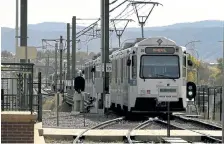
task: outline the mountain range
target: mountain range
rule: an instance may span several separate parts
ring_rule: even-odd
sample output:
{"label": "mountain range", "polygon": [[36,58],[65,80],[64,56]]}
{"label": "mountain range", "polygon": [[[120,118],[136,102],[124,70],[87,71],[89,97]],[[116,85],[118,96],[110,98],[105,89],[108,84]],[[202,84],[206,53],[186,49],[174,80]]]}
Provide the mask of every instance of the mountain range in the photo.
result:
{"label": "mountain range", "polygon": [[[171,25],[158,27],[144,27],[144,33],[145,37],[158,36],[164,36],[173,40],[179,45],[185,45],[191,41],[198,40],[202,41],[199,43],[195,43],[195,48],[198,52],[200,59],[204,61],[215,62],[217,58],[222,57],[222,43],[217,42],[223,40],[223,26],[222,21],[214,20],[205,20],[207,21],[202,21],[190,23],[179,23]],[[33,24],[28,24],[28,46],[36,46],[38,47],[42,45],[42,39],[58,39],[61,35],[66,39],[66,23],[52,22],[43,22],[45,23]],[[1,50],[6,50],[11,52],[15,52],[15,29],[5,27],[1,27]],[[134,41],[133,39],[141,37],[141,31],[140,27],[132,28],[134,27],[128,27],[125,31],[121,38],[121,43],[126,40],[130,38],[130,41]],[[91,52],[95,52],[95,53],[100,51],[100,39],[92,39],[88,44],[88,51]],[[86,41],[86,36],[82,36],[79,38],[82,42],[77,44],[77,48],[81,51],[87,51],[87,45],[82,41]],[[114,32],[109,40],[111,40],[110,47],[118,47],[118,40]],[[85,27],[82,26],[77,26],[77,32]],[[193,45],[188,45],[189,49],[193,47]]]}

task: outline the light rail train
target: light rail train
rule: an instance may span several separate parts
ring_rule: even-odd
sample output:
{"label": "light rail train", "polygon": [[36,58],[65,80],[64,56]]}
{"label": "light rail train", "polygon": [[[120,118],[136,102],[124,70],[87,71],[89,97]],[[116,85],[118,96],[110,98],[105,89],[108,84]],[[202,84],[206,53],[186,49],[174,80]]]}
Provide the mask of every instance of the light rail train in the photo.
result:
{"label": "light rail train", "polygon": [[[110,108],[125,112],[144,113],[152,113],[167,111],[167,105],[166,100],[170,101],[170,112],[181,112],[186,110],[186,105],[187,96],[195,95],[195,87],[194,83],[187,84],[187,67],[192,66],[192,61],[187,60],[186,48],[178,45],[172,40],[165,37],[150,37],[152,38],[138,39],[133,43],[127,43],[123,48],[110,52],[109,58],[112,65],[112,72],[109,73],[109,78]],[[99,71],[97,67],[101,66],[101,57],[99,54],[98,56],[86,63],[83,70],[85,77],[86,92],[90,93],[90,96],[97,99],[98,103],[102,102],[101,93],[97,93],[97,87],[99,87],[98,81],[102,78],[101,71]],[[188,84],[190,89],[186,88]]]}

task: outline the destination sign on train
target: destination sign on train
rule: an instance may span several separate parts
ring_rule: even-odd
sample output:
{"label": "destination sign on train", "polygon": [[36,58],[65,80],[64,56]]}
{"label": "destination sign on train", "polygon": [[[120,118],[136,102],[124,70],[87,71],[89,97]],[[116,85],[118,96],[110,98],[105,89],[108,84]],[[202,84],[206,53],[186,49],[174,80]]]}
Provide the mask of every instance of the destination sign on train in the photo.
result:
{"label": "destination sign on train", "polygon": [[171,54],[175,53],[175,49],[170,47],[164,48],[153,48],[147,47],[149,48],[145,48],[145,53],[150,54]]}

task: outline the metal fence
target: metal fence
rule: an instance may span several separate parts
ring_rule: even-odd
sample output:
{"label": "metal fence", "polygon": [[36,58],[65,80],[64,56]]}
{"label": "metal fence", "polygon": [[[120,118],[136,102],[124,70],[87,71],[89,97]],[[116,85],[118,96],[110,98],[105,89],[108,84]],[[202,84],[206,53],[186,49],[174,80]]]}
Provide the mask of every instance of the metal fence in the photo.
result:
{"label": "metal fence", "polygon": [[212,87],[208,86],[198,86],[197,89],[197,95],[195,99],[196,104],[198,108],[199,113],[206,119],[211,119],[215,121],[221,121],[222,115],[222,87],[220,86],[216,86]]}
{"label": "metal fence", "polygon": [[[34,64],[30,63],[1,63],[1,107],[2,111],[30,111],[31,113],[36,112],[38,113],[38,120],[42,119],[39,114],[42,107],[40,100],[42,101],[42,99],[41,90],[37,89],[40,87],[41,89],[41,80],[38,80],[38,82],[33,82],[33,68]],[[39,78],[41,79],[41,75]]]}

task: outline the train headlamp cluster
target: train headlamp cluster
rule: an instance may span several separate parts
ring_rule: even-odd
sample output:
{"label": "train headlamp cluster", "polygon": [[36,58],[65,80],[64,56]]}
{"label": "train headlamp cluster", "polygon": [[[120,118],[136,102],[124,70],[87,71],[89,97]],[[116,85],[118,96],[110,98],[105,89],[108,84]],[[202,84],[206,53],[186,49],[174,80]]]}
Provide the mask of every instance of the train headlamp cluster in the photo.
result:
{"label": "train headlamp cluster", "polygon": [[186,93],[187,91],[187,98],[190,100],[194,99],[196,96],[196,86],[194,82],[187,82]]}

